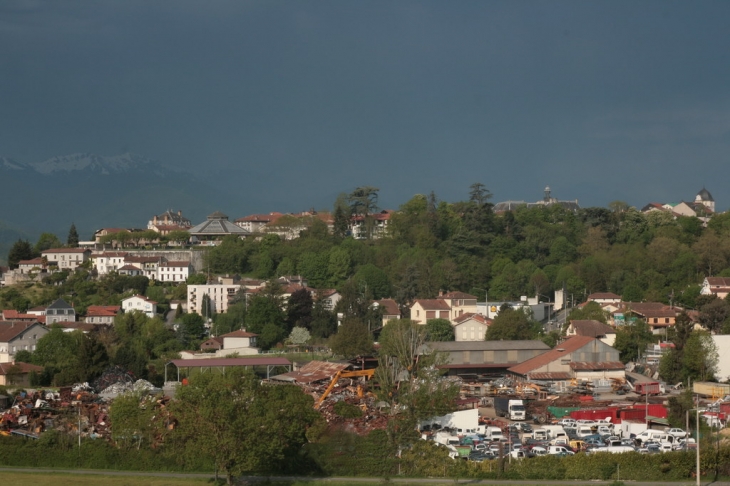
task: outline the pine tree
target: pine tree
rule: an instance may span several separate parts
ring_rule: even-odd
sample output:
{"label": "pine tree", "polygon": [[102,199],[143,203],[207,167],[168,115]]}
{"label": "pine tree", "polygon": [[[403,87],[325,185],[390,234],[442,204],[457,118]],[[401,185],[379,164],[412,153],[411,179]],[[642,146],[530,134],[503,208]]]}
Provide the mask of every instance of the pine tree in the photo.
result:
{"label": "pine tree", "polygon": [[21,260],[29,260],[34,258],[34,253],[32,247],[28,241],[19,239],[16,243],[14,243],[10,250],[7,258],[8,264],[11,268],[16,268]]}
{"label": "pine tree", "polygon": [[74,248],[78,247],[79,241],[79,236],[76,228],[74,223],[73,222],[69,230],[67,241],[67,246],[73,248]]}

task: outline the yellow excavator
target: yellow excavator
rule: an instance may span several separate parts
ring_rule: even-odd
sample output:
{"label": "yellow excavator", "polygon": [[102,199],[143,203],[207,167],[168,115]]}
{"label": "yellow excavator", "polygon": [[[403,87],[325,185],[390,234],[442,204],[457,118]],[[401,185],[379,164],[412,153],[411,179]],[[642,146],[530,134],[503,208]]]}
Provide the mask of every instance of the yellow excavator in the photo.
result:
{"label": "yellow excavator", "polygon": [[[342,370],[338,371],[333,377],[329,385],[323,393],[315,403],[314,408],[319,409],[321,405],[333,389],[340,378],[366,377],[368,379],[372,378],[375,372],[375,369],[369,369],[365,370],[347,371]],[[358,384],[358,396],[362,397],[362,389]]]}

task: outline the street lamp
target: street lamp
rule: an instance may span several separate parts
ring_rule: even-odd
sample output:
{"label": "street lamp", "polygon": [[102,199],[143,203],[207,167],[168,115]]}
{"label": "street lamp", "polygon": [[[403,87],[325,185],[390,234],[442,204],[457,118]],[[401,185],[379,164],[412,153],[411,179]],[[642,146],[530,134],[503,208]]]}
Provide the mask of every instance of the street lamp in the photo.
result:
{"label": "street lamp", "polygon": [[688,414],[692,411],[696,411],[696,429],[695,433],[696,451],[696,482],[697,486],[700,486],[701,482],[700,473],[700,428],[699,413],[705,411],[705,409],[695,408],[688,410]]}

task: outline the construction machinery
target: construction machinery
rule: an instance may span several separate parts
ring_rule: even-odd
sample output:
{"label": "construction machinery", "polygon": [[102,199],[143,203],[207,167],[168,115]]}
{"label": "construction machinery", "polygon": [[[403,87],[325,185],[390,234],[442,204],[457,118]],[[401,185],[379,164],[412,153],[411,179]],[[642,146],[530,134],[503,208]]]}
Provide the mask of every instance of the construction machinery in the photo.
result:
{"label": "construction machinery", "polygon": [[[334,388],[340,378],[347,378],[364,377],[368,379],[373,378],[376,369],[368,369],[364,370],[346,371],[342,370],[338,371],[333,377],[327,388],[315,403],[314,408],[319,409],[321,405]],[[362,396],[362,388],[358,384],[358,396]]]}

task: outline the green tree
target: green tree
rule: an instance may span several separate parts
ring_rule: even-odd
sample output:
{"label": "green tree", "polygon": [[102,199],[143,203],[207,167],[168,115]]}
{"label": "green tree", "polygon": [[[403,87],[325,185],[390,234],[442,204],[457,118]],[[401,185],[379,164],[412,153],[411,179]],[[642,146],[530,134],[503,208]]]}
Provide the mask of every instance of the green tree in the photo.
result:
{"label": "green tree", "polygon": [[451,323],[446,319],[428,319],[426,325],[426,336],[428,341],[454,341],[455,338],[454,329]]}
{"label": "green tree", "polygon": [[112,426],[112,438],[116,444],[124,448],[135,448],[139,450],[142,444],[146,443],[151,446],[156,436],[164,435],[166,431],[164,426],[160,427],[155,419],[158,412],[151,398],[140,392],[123,394],[114,399],[109,408],[109,416]]}
{"label": "green tree", "polygon": [[310,340],[311,336],[309,332],[306,328],[300,327],[294,327],[291,332],[289,336],[289,341],[293,344],[297,345],[301,345],[305,344]]}
{"label": "green tree", "polygon": [[371,293],[373,299],[378,300],[390,297],[391,295],[391,287],[387,273],[373,264],[369,263],[368,264],[361,266],[354,275],[353,280],[358,283],[359,286],[365,286]]}
{"label": "green tree", "polygon": [[625,363],[637,360],[640,353],[643,354],[648,344],[656,342],[656,337],[652,334],[651,330],[644,320],[638,320],[631,323],[627,322],[626,324],[617,328],[616,333],[616,338],[613,347],[619,351],[621,361]]}
{"label": "green tree", "polygon": [[350,206],[351,214],[361,218],[365,226],[365,234],[367,239],[372,239],[373,224],[373,220],[372,216],[378,209],[377,205],[379,189],[371,186],[363,186],[357,188],[348,196],[347,200]]}
{"label": "green tree", "polygon": [[351,209],[347,202],[347,194],[343,193],[338,196],[338,197],[335,203],[333,215],[333,236],[337,239],[344,239],[349,233],[349,228],[351,216]]}
{"label": "green tree", "polygon": [[259,379],[252,374],[234,369],[224,374],[195,374],[190,378],[189,385],[179,388],[171,410],[179,422],[172,436],[173,443],[181,450],[183,455],[196,456],[201,455],[213,459],[217,470],[225,474],[228,484],[232,484],[234,476],[254,473],[279,472],[298,456],[301,446],[307,441],[306,433],[323,419],[313,408],[312,398],[297,387],[288,385],[278,386],[263,385]]}
{"label": "green tree", "polygon": [[303,288],[292,293],[288,299],[286,311],[286,320],[289,331],[295,327],[301,327],[310,330],[313,317],[312,313],[314,302],[310,290]]}
{"label": "green tree", "polygon": [[730,316],[730,303],[729,303],[722,299],[715,298],[700,308],[699,320],[702,325],[710,331],[717,333],[722,329],[724,323]]}
{"label": "green tree", "polygon": [[458,386],[453,382],[442,378],[438,366],[446,361],[442,354],[430,351],[426,346],[426,328],[408,319],[392,320],[382,331],[380,337],[379,364],[376,373],[376,378],[380,385],[377,398],[389,404],[390,414],[387,431],[391,444],[399,446],[412,443],[418,439],[417,426],[419,421],[430,417],[444,415],[454,410],[454,401],[458,394]]}
{"label": "green tree", "polygon": [[74,222],[70,227],[67,239],[67,246],[73,248],[74,248],[78,247],[79,241],[79,236],[76,228]]}
{"label": "green tree", "polygon": [[535,337],[530,320],[526,314],[521,310],[516,310],[508,306],[503,306],[489,327],[484,340],[490,341],[497,340],[521,340],[532,339]]}
{"label": "green tree", "polygon": [[694,381],[706,381],[714,379],[719,359],[718,350],[710,334],[705,331],[694,331],[691,334],[684,348],[682,364],[683,366],[683,378],[690,378]]}
{"label": "green tree", "polygon": [[204,318],[196,313],[191,313],[187,314],[184,314],[180,320],[178,331],[178,335],[185,346],[188,346],[199,341],[205,332],[205,322]]}
{"label": "green tree", "polygon": [[339,327],[336,334],[330,338],[329,344],[333,353],[348,359],[354,358],[358,356],[369,356],[373,354],[374,350],[373,338],[367,327],[367,325],[357,318],[346,318]]}
{"label": "green tree", "polygon": [[594,320],[607,324],[606,314],[602,307],[596,302],[592,301],[587,303],[582,307],[577,307],[572,309],[568,317],[567,321],[576,320]]}
{"label": "green tree", "polygon": [[333,247],[329,252],[328,275],[329,273],[330,284],[334,287],[338,286],[350,276],[352,263],[349,254],[346,249],[339,247]]}
{"label": "green tree", "polygon": [[43,251],[54,248],[60,248],[63,246],[61,242],[55,234],[51,233],[42,233],[39,238],[34,248],[34,254],[40,255]]}
{"label": "green tree", "polygon": [[324,300],[321,294],[315,299],[312,311],[311,332],[313,337],[318,338],[327,338],[332,335],[337,331],[337,320],[335,314],[326,308],[324,304]]}
{"label": "green tree", "polygon": [[10,268],[17,268],[20,261],[33,259],[35,255],[31,246],[27,240],[22,240],[18,239],[13,245],[9,251],[7,261]]}

